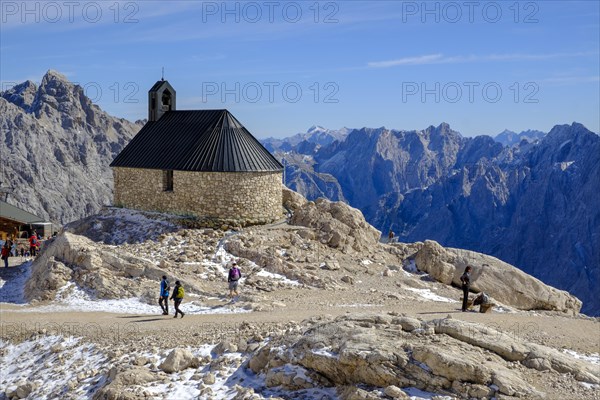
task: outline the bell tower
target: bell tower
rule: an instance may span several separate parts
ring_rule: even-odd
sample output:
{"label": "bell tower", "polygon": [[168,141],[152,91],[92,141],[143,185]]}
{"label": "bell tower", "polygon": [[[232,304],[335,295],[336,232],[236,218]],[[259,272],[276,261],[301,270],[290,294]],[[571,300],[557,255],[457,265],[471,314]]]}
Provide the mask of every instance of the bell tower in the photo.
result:
{"label": "bell tower", "polygon": [[176,91],[164,78],[155,83],[148,93],[148,121],[158,121],[165,112],[176,110]]}

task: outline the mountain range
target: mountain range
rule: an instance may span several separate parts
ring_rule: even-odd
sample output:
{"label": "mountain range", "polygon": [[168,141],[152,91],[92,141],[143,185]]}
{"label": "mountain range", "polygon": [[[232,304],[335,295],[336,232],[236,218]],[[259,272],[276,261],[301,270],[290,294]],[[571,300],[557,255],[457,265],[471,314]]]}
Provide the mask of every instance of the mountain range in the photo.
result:
{"label": "mountain range", "polygon": [[[464,137],[443,123],[420,130],[402,130],[371,128],[330,130],[315,125],[306,132],[283,139],[265,138],[262,143],[284,163],[286,184],[310,199],[321,197],[344,201],[362,211],[368,222],[383,231],[393,230],[400,241],[412,242],[433,239],[446,246],[468,249],[493,255],[556,287],[567,290],[583,300],[583,313],[600,316],[600,299],[596,296],[600,275],[600,153],[600,137],[580,124],[557,125],[547,134],[537,131],[514,132],[505,131],[493,138],[489,136]],[[108,165],[143,125],[143,121],[131,122],[108,115],[86,97],[82,88],[55,71],[48,71],[38,86],[28,81],[0,93],[1,186],[10,188],[9,202],[55,222],[66,223],[94,213],[112,201],[112,174]]]}
{"label": "mountain range", "polygon": [[600,278],[600,172],[600,137],[580,124],[557,125],[548,134],[538,131],[526,131],[516,135],[506,131],[493,138],[489,136],[463,137],[446,123],[424,129],[408,131],[366,128],[351,130],[341,139],[318,147],[305,145],[310,136],[285,151],[275,151],[275,155],[285,162],[287,185],[311,199],[323,196],[333,200],[342,200],[361,210],[369,222],[385,233],[392,229],[400,241],[412,242],[433,239],[447,246],[468,249],[493,255],[554,286],[572,292],[584,302],[583,313],[600,315],[600,300],[596,295]]}

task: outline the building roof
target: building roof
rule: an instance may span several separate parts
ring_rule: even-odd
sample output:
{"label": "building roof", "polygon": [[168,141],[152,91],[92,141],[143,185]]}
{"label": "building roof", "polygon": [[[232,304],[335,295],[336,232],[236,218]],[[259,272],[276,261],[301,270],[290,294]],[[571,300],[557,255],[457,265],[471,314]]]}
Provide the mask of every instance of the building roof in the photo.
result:
{"label": "building roof", "polygon": [[27,224],[40,223],[47,222],[44,219],[37,216],[8,203],[0,200],[0,218],[3,218],[16,221],[22,224]]}
{"label": "building roof", "polygon": [[112,162],[110,167],[122,167],[167,170],[220,172],[239,172],[280,171],[284,168],[228,110],[178,110],[166,112],[158,121],[149,121]]}

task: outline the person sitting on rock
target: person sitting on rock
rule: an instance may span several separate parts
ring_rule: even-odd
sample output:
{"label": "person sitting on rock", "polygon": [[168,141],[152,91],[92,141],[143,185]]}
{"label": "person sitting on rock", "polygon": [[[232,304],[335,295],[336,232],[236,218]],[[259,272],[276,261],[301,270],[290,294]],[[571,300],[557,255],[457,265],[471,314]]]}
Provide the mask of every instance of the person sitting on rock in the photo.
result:
{"label": "person sitting on rock", "polygon": [[234,261],[231,265],[228,275],[229,293],[229,297],[233,298],[235,293],[235,297],[239,295],[238,290],[238,285],[242,275],[240,270],[237,265],[237,262]]}
{"label": "person sitting on rock", "polygon": [[460,280],[462,285],[463,297],[462,308],[462,312],[466,312],[467,311],[468,303],[468,298],[471,280],[470,278],[470,274],[472,270],[472,266],[467,266],[465,269],[463,274],[461,275]]}
{"label": "person sitting on rock", "polygon": [[184,297],[185,292],[183,287],[180,282],[181,281],[176,281],[171,298],[174,302],[175,311],[175,315],[174,318],[177,318],[177,314],[181,314],[181,318],[183,318],[185,314],[179,308],[180,305]]}
{"label": "person sitting on rock", "polygon": [[162,279],[160,285],[159,304],[161,308],[163,311],[163,315],[168,315],[169,313],[168,309],[169,291],[169,281],[168,281],[166,276],[164,275],[163,274]]}
{"label": "person sitting on rock", "polygon": [[480,305],[480,310],[479,308],[480,313],[484,313],[488,311],[493,305],[490,298],[485,292],[481,292],[473,301],[473,305]]}

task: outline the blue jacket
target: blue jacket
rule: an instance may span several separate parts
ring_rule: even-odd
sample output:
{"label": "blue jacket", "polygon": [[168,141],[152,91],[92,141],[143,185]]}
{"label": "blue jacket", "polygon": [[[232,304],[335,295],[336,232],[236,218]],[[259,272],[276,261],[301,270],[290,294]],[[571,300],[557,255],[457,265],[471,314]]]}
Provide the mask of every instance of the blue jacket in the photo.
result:
{"label": "blue jacket", "polygon": [[161,280],[160,292],[160,296],[164,296],[168,297],[169,295],[169,281],[167,280]]}

